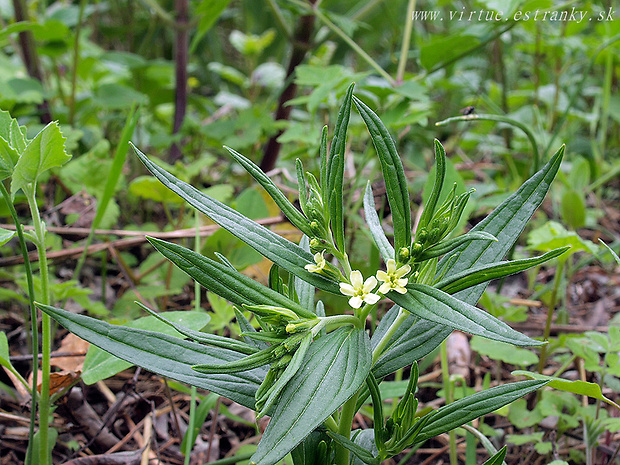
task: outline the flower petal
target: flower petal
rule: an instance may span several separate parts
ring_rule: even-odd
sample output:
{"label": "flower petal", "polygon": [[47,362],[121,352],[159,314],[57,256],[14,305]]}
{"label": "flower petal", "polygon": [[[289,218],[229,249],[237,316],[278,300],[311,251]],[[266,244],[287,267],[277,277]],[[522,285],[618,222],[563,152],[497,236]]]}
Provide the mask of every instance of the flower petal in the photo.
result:
{"label": "flower petal", "polygon": [[399,268],[399,269],[395,271],[394,276],[398,278],[401,278],[407,274],[411,271],[411,269],[410,265],[404,265]]}
{"label": "flower petal", "polygon": [[349,305],[353,308],[357,309],[360,308],[363,302],[361,298],[359,296],[355,296],[350,299],[349,300]]}
{"label": "flower petal", "polygon": [[340,288],[340,292],[345,295],[352,296],[356,295],[356,290],[350,284],[346,283],[339,283]]}
{"label": "flower petal", "polygon": [[391,287],[389,283],[383,283],[380,287],[378,291],[379,293],[383,294],[387,294],[391,289]]}
{"label": "flower petal", "polygon": [[376,278],[380,281],[384,282],[388,281],[389,277],[389,276],[385,271],[379,270],[378,270],[376,274]]}
{"label": "flower petal", "polygon": [[354,289],[361,289],[363,285],[363,277],[360,271],[359,270],[355,270],[351,272],[350,277],[350,282]]}
{"label": "flower petal", "polygon": [[372,293],[370,293],[365,295],[363,300],[367,303],[372,305],[373,304],[374,304],[380,300],[380,296],[376,294]]}
{"label": "flower petal", "polygon": [[363,286],[363,293],[367,293],[371,292],[375,288],[377,284],[377,279],[376,281],[375,277],[371,276],[372,277],[367,278]]}

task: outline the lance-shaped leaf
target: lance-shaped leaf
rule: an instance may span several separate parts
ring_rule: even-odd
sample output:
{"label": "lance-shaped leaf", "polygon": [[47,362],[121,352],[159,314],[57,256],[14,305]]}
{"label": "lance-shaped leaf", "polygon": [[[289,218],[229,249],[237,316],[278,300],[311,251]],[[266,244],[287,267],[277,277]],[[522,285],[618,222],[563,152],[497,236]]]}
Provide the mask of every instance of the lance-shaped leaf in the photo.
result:
{"label": "lance-shaped leaf", "polygon": [[331,223],[337,248],[341,251],[344,251],[344,239],[343,192],[346,138],[350,116],[352,95],[353,93],[354,83],[349,86],[337,117],[334,135],[330,149],[329,158],[327,162],[327,192],[322,194],[327,198],[327,205],[329,206]]}
{"label": "lance-shaped leaf", "polygon": [[274,408],[271,420],[251,461],[260,465],[272,465],[278,462],[338,408],[354,395],[365,380],[371,365],[370,341],[364,330],[347,327],[343,327],[313,342],[308,350],[302,367],[284,388]]}
{"label": "lance-shaped leaf", "polygon": [[411,247],[411,218],[409,198],[407,187],[407,181],[401,161],[394,142],[384,124],[375,113],[355,96],[353,100],[359,112],[367,127],[379,158],[393,219],[395,248],[398,252],[403,247]]}
{"label": "lance-shaped leaf", "polygon": [[312,255],[297,245],[242,215],[233,209],[201,192],[190,185],[178,179],[152,162],[140,150],[133,146],[137,155],[149,171],[167,187],[185,200],[192,206],[207,216],[267,258],[281,267],[320,289],[337,294],[339,293],[338,283],[318,274],[307,271],[304,266],[308,264],[315,264]]}
{"label": "lance-shaped leaf", "polygon": [[256,391],[267,373],[267,369],[261,368],[236,374],[214,374],[206,375],[192,370],[191,366],[203,363],[225,363],[239,360],[244,355],[230,350],[202,345],[164,334],[114,325],[82,315],[75,314],[48,305],[36,304],[40,309],[77,336],[124,360],[166,377],[217,393],[249,408],[254,409]]}
{"label": "lance-shaped leaf", "polygon": [[308,221],[287,198],[284,194],[262,170],[251,161],[231,148],[223,146],[237,162],[241,164],[252,177],[264,188],[291,223],[307,235],[311,235]]}
{"label": "lance-shaped leaf", "polygon": [[72,157],[65,152],[65,139],[57,123],[53,122],[46,126],[27,144],[15,166],[12,176],[11,191],[13,198],[17,191],[30,183],[34,183],[43,172],[55,167],[61,166]]}
{"label": "lance-shaped leaf", "polygon": [[317,318],[314,314],[281,294],[226,266],[182,246],[159,239],[146,237],[158,251],[195,280],[207,289],[239,306],[252,305],[262,305],[282,307],[292,310],[298,315],[308,319]]}
{"label": "lance-shaped leaf", "polygon": [[382,258],[386,262],[390,259],[395,259],[395,253],[394,249],[387,238],[380,222],[375,206],[374,197],[370,182],[368,182],[366,188],[363,200],[365,217],[372,237],[379,251]]}
{"label": "lance-shaped leaf", "polygon": [[[374,365],[372,371],[376,378],[380,379],[428,355],[446,339],[452,331],[451,327],[437,324],[431,321],[423,320],[416,316],[410,315],[399,327],[385,349],[383,354]],[[371,339],[373,350],[398,315],[400,307],[394,305],[382,319]]]}
{"label": "lance-shaped leaf", "polygon": [[522,381],[499,386],[485,390],[458,400],[438,409],[416,438],[414,443],[420,443],[443,433],[451,430],[509,404],[523,396],[544,386],[549,381]]}
{"label": "lance-shaped leaf", "polygon": [[359,445],[355,443],[349,439],[339,434],[328,431],[327,433],[329,437],[333,439],[337,444],[347,449],[353,453],[359,460],[365,464],[372,465],[379,465],[380,461],[378,457],[373,456],[370,451]]}
{"label": "lance-shaped leaf", "polygon": [[135,303],[155,318],[173,328],[179,333],[197,342],[222,348],[233,350],[233,351],[249,355],[258,352],[258,349],[253,346],[237,340],[208,333],[206,333],[187,328],[179,324],[166,319],[165,317],[149,308],[140,302],[135,301]]}
{"label": "lance-shaped leaf", "polygon": [[387,296],[404,309],[426,320],[431,321],[475,335],[520,346],[539,346],[544,343],[532,339],[520,333],[501,321],[486,312],[453,297],[439,290],[423,284],[412,284],[407,286],[408,293],[404,294],[399,294],[393,291]]}
{"label": "lance-shaped leaf", "polygon": [[485,461],[483,465],[500,465],[504,464],[504,460],[506,455],[507,449],[506,445],[503,448],[491,457],[486,461]]}
{"label": "lance-shaped leaf", "polygon": [[414,260],[417,262],[425,261],[445,254],[455,249],[461,245],[473,241],[498,241],[493,235],[483,231],[474,231],[454,238],[443,241],[427,249],[425,249],[419,257]]}
{"label": "lance-shaped leaf", "polygon": [[[478,241],[465,244],[442,258],[438,271],[438,275],[442,273],[444,265],[449,262],[452,255],[459,253],[459,257],[450,267],[450,274],[456,274],[474,267],[496,262],[502,259],[509,251],[544,198],[559,168],[564,152],[563,145],[544,167],[527,181],[512,195],[501,204],[482,221],[475,226],[471,231],[485,231],[496,237],[499,241],[490,243],[483,243]],[[477,302],[487,285],[483,283],[459,292],[454,296],[472,305]]]}
{"label": "lance-shaped leaf", "polygon": [[436,173],[433,188],[424,208],[419,224],[419,228],[425,228],[429,224],[433,217],[443,186],[445,178],[446,168],[445,160],[446,156],[444,148],[436,138],[434,142],[436,169]]}
{"label": "lance-shaped leaf", "polygon": [[494,263],[488,265],[480,266],[451,275],[433,286],[449,294],[453,294],[462,290],[485,282],[514,274],[546,262],[561,255],[571,247],[563,247],[537,257]]}

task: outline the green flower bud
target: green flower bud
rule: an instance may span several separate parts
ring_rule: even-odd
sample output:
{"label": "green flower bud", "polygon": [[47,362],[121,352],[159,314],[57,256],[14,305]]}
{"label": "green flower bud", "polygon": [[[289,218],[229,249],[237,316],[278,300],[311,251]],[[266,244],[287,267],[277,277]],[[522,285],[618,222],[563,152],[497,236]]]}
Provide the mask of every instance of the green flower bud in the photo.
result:
{"label": "green flower bud", "polygon": [[397,258],[397,262],[401,264],[407,264],[409,261],[411,257],[410,251],[408,247],[402,247],[398,252]]}
{"label": "green flower bud", "polygon": [[423,251],[424,247],[422,243],[415,241],[411,248],[411,258],[414,259],[418,257]]}
{"label": "green flower bud", "polygon": [[417,242],[423,245],[426,241],[428,237],[428,234],[427,229],[423,228],[418,231],[417,231],[415,236],[416,242]]}

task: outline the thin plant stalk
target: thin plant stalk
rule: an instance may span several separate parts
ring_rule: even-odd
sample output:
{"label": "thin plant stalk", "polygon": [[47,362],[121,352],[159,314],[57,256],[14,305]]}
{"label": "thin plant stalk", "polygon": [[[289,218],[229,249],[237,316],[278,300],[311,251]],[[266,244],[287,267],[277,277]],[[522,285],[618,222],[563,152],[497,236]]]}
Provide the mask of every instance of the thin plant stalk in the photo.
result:
{"label": "thin plant stalk", "polygon": [[[39,403],[39,465],[49,465],[48,447],[49,431],[50,397],[50,368],[51,340],[51,318],[46,314],[42,314],[42,326],[41,369],[42,373],[40,398]],[[45,226],[41,219],[36,202],[34,185],[29,185],[23,189],[28,201],[33,221],[35,244],[37,248],[39,259],[41,287],[41,293],[38,298],[39,302],[45,305],[50,304],[49,285],[49,275],[45,243]]]}
{"label": "thin plant stalk", "polygon": [[29,438],[26,465],[31,465],[32,461],[32,449],[34,434],[34,426],[36,422],[36,415],[38,398],[37,397],[38,373],[38,352],[39,348],[37,311],[34,305],[34,289],[32,267],[28,256],[28,252],[21,224],[10,196],[3,182],[0,182],[0,191],[8,207],[14,222],[23,258],[27,283],[30,312],[32,355],[32,396],[31,415],[29,427]]}
{"label": "thin plant stalk", "polygon": [[71,91],[69,103],[69,112],[68,121],[70,125],[73,125],[75,114],[75,104],[77,81],[77,70],[79,62],[79,39],[82,27],[82,24],[86,2],[86,0],[81,0],[79,7],[78,20],[76,25],[74,42],[72,66],[71,87]]}
{"label": "thin plant stalk", "polygon": [[539,169],[540,161],[540,156],[537,144],[533,134],[530,128],[520,122],[502,115],[482,114],[473,114],[469,115],[465,115],[447,118],[447,119],[440,121],[435,124],[437,126],[442,126],[459,121],[473,121],[478,120],[502,122],[516,127],[523,131],[529,140],[533,151],[533,162],[532,171],[536,173]]}
{"label": "thin plant stalk", "polygon": [[[350,438],[351,434],[353,420],[356,412],[356,407],[358,395],[357,393],[345,403],[342,409],[338,430],[338,433],[348,439]],[[335,464],[338,465],[349,465],[349,450],[339,445],[336,447]]]}
{"label": "thin plant stalk", "polygon": [[[544,341],[548,340],[550,334],[552,319],[555,307],[557,303],[559,287],[562,279],[563,271],[565,260],[559,260],[554,279],[551,297],[548,309],[543,338]],[[547,352],[547,345],[542,346],[538,367],[538,371],[541,375],[546,364]]]}
{"label": "thin plant stalk", "polygon": [[405,27],[398,68],[397,71],[396,82],[401,83],[404,78],[405,71],[411,39],[412,27],[413,27],[412,14],[416,7],[416,0],[409,0],[408,4],[407,13],[405,19]]}
{"label": "thin plant stalk", "polygon": [[[452,399],[450,381],[447,351],[447,342],[445,339],[440,346],[442,376],[442,380],[446,405],[450,403]],[[457,465],[456,437],[453,429],[449,433],[449,456],[451,465]]]}

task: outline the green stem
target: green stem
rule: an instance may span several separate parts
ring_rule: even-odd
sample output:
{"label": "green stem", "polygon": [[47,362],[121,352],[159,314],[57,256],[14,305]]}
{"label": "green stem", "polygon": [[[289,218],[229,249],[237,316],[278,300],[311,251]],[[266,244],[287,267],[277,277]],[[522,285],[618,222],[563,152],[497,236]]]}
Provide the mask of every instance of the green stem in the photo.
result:
{"label": "green stem", "polygon": [[[42,374],[39,407],[39,465],[49,465],[49,449],[48,445],[49,433],[50,395],[49,387],[50,373],[51,333],[51,318],[46,314],[42,314],[42,352],[41,366]],[[36,187],[33,183],[23,188],[28,201],[33,221],[34,233],[39,260],[41,287],[41,294],[38,300],[45,305],[50,304],[49,289],[49,279],[45,241],[45,225],[41,220],[35,197]]]}
{"label": "green stem", "polygon": [[[447,343],[445,339],[441,344],[440,348],[441,354],[442,384],[443,382],[444,393],[446,400],[446,405],[450,403],[452,399],[448,361],[447,352]],[[457,465],[456,438],[453,429],[449,434],[449,456],[451,465]]]}
{"label": "green stem", "polygon": [[0,182],[0,191],[8,207],[15,226],[23,258],[27,283],[30,311],[30,315],[32,346],[32,371],[33,375],[31,392],[32,396],[31,415],[29,427],[29,433],[28,450],[26,455],[27,459],[26,465],[32,464],[32,449],[34,434],[34,427],[36,420],[37,403],[38,367],[38,355],[39,347],[38,334],[37,313],[34,304],[34,289],[32,267],[29,259],[28,252],[21,224],[10,196],[3,182]]}
{"label": "green stem", "polygon": [[313,7],[303,2],[296,0],[291,0],[297,5],[309,10],[333,32],[339,36],[364,60],[392,85],[396,84],[395,83],[394,79],[371,57],[352,39],[341,29],[327,18],[320,10],[319,8]]}
{"label": "green stem", "polygon": [[[557,301],[559,287],[562,279],[563,271],[565,260],[559,260],[554,279],[553,287],[550,302],[548,308],[547,317],[543,337],[546,342],[549,338],[553,314]],[[546,364],[547,352],[547,344],[541,347],[541,353],[538,366],[538,371],[541,375]]]}
{"label": "green stem", "polygon": [[502,115],[482,114],[473,114],[469,115],[451,117],[436,123],[435,126],[442,126],[453,122],[462,121],[471,121],[480,120],[502,122],[516,127],[523,131],[529,140],[533,150],[533,164],[532,171],[534,172],[538,171],[540,162],[540,157],[537,144],[533,134],[530,128],[520,122]]}
{"label": "green stem", "polygon": [[401,308],[398,315],[394,321],[383,336],[373,351],[372,363],[375,364],[382,354],[384,350],[395,333],[402,323],[409,317],[409,313]]}
{"label": "green stem", "polygon": [[[338,428],[338,433],[348,439],[350,439],[353,419],[356,412],[358,394],[357,393],[343,405]],[[335,465],[349,465],[349,450],[341,446],[336,446]]]}
{"label": "green stem", "polygon": [[403,36],[403,40],[397,73],[396,82],[400,84],[403,80],[410,46],[412,27],[413,26],[412,15],[416,7],[416,0],[409,0],[408,4],[407,13],[405,19],[405,28]]}
{"label": "green stem", "polygon": [[277,4],[275,0],[267,0],[267,3],[271,10],[278,26],[285,35],[289,41],[292,37],[292,33],[286,22],[281,10]]}
{"label": "green stem", "polygon": [[78,20],[76,25],[74,43],[71,83],[71,91],[69,103],[69,112],[68,121],[70,125],[73,125],[75,114],[75,101],[77,81],[77,71],[79,59],[79,39],[82,26],[83,17],[86,3],[86,0],[81,0],[79,7]]}

